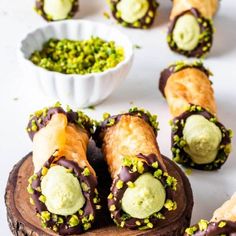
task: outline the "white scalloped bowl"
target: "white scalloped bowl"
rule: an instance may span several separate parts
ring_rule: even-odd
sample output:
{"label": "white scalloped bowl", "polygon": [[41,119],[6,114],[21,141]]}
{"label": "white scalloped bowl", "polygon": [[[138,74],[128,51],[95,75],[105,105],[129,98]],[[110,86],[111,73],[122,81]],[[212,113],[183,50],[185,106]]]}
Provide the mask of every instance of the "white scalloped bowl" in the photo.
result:
{"label": "white scalloped bowl", "polygon": [[[47,95],[62,102],[62,103],[71,105],[82,108],[98,104],[108,97],[121,83],[127,76],[132,64],[133,58],[133,46],[128,37],[116,29],[112,27],[99,23],[83,20],[65,20],[67,21],[62,21],[50,23],[28,34],[20,43],[19,55],[19,60],[21,67],[28,78],[35,79],[37,80],[38,87]],[[44,42],[48,41],[50,38],[80,40],[88,39],[92,36],[97,36],[108,41],[114,40],[117,45],[124,47],[125,59],[115,67],[100,73],[93,73],[84,75],[74,74],[64,74],[47,70],[34,64],[28,59],[35,50],[41,50]]]}

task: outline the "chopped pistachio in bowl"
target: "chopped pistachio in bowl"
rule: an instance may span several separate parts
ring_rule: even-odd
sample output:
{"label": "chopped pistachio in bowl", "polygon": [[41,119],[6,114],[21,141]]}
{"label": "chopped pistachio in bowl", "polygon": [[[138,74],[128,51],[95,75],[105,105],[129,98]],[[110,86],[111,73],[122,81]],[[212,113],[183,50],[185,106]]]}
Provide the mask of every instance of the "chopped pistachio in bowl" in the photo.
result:
{"label": "chopped pistachio in bowl", "polygon": [[[133,46],[129,39],[123,33],[112,27],[103,24],[85,20],[68,20],[50,23],[30,33],[21,41],[19,51],[19,62],[28,80],[32,79],[36,80],[38,88],[45,94],[50,97],[61,101],[61,102],[82,108],[98,104],[107,98],[121,83],[126,77],[131,67],[133,59]],[[83,54],[87,54],[87,49],[90,50],[97,43],[102,47],[97,51],[99,55],[94,54],[90,55],[82,55],[83,61],[79,56],[78,52],[73,49],[79,47]],[[115,53],[115,56],[107,56],[103,57],[104,50],[112,50],[111,54]],[[64,50],[67,46],[72,47],[72,51]],[[58,59],[56,54],[62,55],[63,59]],[[49,52],[41,52],[46,48]],[[53,55],[57,60],[52,61]],[[89,47],[83,46],[87,43]],[[73,59],[77,61],[73,64]],[[51,46],[47,45],[51,42]],[[55,53],[51,51],[55,49]]]}

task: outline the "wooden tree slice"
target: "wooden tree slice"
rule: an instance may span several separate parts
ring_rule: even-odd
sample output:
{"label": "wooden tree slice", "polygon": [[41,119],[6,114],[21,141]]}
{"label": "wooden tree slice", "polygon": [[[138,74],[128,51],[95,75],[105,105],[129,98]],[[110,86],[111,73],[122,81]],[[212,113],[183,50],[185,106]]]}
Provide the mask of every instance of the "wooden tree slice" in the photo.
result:
{"label": "wooden tree slice", "polygon": [[[104,163],[102,166],[101,161],[97,161],[94,157],[95,152],[90,150],[90,154],[93,154],[92,161],[98,176],[98,181],[100,184],[99,188],[101,194],[102,202],[104,206],[102,212],[98,216],[94,228],[83,235],[99,236],[106,235],[104,236],[115,235],[124,236],[135,235],[142,236],[140,235],[154,236],[178,236],[183,235],[184,229],[189,226],[193,204],[193,200],[191,187],[187,178],[178,166],[167,158],[163,157],[170,175],[174,176],[177,180],[180,187],[177,190],[177,196],[179,196],[179,201],[177,202],[178,212],[167,220],[165,220],[156,228],[151,230],[145,231],[132,230],[117,228],[111,220],[110,215],[106,207],[106,199],[108,188],[104,189],[104,186],[109,187],[109,179],[106,174],[107,170],[104,170]],[[30,153],[17,163],[14,167],[9,176],[5,196],[5,200],[7,211],[7,215],[9,226],[13,234],[19,236],[45,236],[58,235],[51,231],[42,228],[39,218],[35,214],[34,206],[31,205],[29,201],[29,195],[26,189],[28,184],[28,178],[33,174],[32,154]]]}

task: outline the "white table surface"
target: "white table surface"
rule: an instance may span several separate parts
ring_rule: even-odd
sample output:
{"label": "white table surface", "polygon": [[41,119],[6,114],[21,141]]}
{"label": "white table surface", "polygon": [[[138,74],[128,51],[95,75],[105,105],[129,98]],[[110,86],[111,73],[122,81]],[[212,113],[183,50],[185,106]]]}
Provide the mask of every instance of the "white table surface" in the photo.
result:
{"label": "white table surface", "polygon": [[[4,200],[5,187],[9,173],[13,166],[17,162],[31,150],[32,144],[25,131],[29,114],[37,109],[55,102],[42,95],[33,82],[35,78],[25,78],[18,66],[16,55],[17,46],[26,33],[47,23],[32,10],[33,0],[0,0],[0,174],[0,224],[0,235],[11,235],[7,222]],[[185,58],[170,52],[165,39],[169,12],[171,8],[171,2],[167,0],[160,0],[161,5],[154,26],[149,30],[142,30],[126,29],[116,25],[112,19],[108,20],[104,18],[103,13],[108,10],[104,0],[81,0],[81,7],[79,18],[94,20],[113,25],[128,35],[134,44],[140,45],[141,49],[135,51],[135,58],[133,66],[127,80],[102,104],[96,106],[95,110],[84,110],[91,116],[98,119],[102,117],[103,112],[109,112],[113,114],[126,110],[133,104],[145,108],[158,115],[160,123],[160,131],[158,135],[158,142],[162,153],[170,157],[170,128],[167,122],[171,117],[166,103],[157,88],[157,82],[160,71],[172,62]],[[213,48],[205,63],[214,73],[212,80],[218,107],[218,115],[227,128],[232,128],[236,133],[236,27],[236,2],[232,0],[224,0],[215,19],[216,34]],[[193,213],[192,224],[201,218],[209,219],[213,211],[218,207],[236,191],[236,150],[234,137],[233,142],[233,150],[228,161],[219,172],[208,172],[194,171],[189,177],[193,190],[195,203]]]}

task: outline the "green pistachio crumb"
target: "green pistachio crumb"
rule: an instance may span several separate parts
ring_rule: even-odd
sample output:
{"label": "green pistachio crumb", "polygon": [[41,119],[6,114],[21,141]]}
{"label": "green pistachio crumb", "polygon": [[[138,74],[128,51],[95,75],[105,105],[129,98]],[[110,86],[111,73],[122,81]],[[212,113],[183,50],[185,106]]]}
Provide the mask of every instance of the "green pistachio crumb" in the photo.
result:
{"label": "green pistachio crumb", "polygon": [[85,183],[83,182],[81,182],[81,186],[83,191],[86,192],[90,190],[89,186]]}
{"label": "green pistachio crumb", "polygon": [[157,169],[158,167],[158,162],[157,161],[152,163],[152,167]]}
{"label": "green pistachio crumb", "polygon": [[198,224],[200,232],[201,231],[207,230],[206,229],[208,226],[208,221],[201,219]]}
{"label": "green pistachio crumb", "polygon": [[154,17],[154,13],[151,9],[150,11],[149,9],[148,14],[150,17]]}
{"label": "green pistachio crumb", "polygon": [[72,215],[69,221],[70,222],[68,222],[70,227],[74,227],[78,225],[79,224],[79,220],[77,215]]}
{"label": "green pistachio crumb", "polygon": [[90,175],[90,171],[87,166],[83,171],[82,174],[85,176],[89,176]]}
{"label": "green pistachio crumb", "polygon": [[153,225],[150,221],[147,225],[148,228],[153,228]]}
{"label": "green pistachio crumb", "polygon": [[176,190],[177,182],[176,178],[173,177],[168,175],[166,181],[167,185],[170,187],[174,190]]}
{"label": "green pistachio crumb", "polygon": [[56,232],[58,231],[58,227],[55,225],[53,225],[53,231]]}
{"label": "green pistachio crumb", "polygon": [[108,12],[104,12],[103,15],[106,19],[110,19],[110,16]]}
{"label": "green pistachio crumb", "polygon": [[167,199],[164,205],[165,208],[169,210],[168,211],[176,210],[177,206],[176,202],[171,201],[173,200]]}
{"label": "green pistachio crumb", "polygon": [[43,222],[46,222],[50,220],[50,215],[51,217],[50,212],[46,211],[42,211],[41,214],[41,218]]}
{"label": "green pistachio crumb", "polygon": [[115,205],[111,205],[109,209],[111,210],[109,211],[115,211],[116,210],[116,206]]}
{"label": "green pistachio crumb", "polygon": [[135,223],[138,227],[139,226],[141,225],[141,222],[137,220]]}
{"label": "green pistachio crumb", "polygon": [[120,223],[120,227],[123,228],[125,225],[125,221],[123,221]]}
{"label": "green pistachio crumb", "polygon": [[124,184],[122,180],[118,180],[116,184],[117,189],[119,189],[123,188],[123,184]]}
{"label": "green pistachio crumb", "polygon": [[190,236],[192,235],[197,231],[197,227],[195,226],[188,228],[184,231]]}
{"label": "green pistachio crumb", "polygon": [[153,174],[155,178],[160,178],[163,173],[164,172],[160,169],[156,170]]}
{"label": "green pistachio crumb", "polygon": [[108,196],[108,199],[112,199],[113,198],[113,194],[111,192]]}
{"label": "green pistachio crumb", "polygon": [[224,152],[227,154],[229,154],[230,153],[232,148],[231,144],[227,144],[224,148]]}
{"label": "green pistachio crumb", "polygon": [[140,174],[142,174],[144,170],[143,162],[142,161],[138,161],[137,169]]}
{"label": "green pistachio crumb", "polygon": [[36,174],[32,175],[28,180],[28,183],[31,184],[32,184],[33,181],[37,179],[37,175]]}
{"label": "green pistachio crumb", "polygon": [[98,197],[94,197],[96,198],[93,198],[93,203],[96,204],[100,201]]}
{"label": "green pistachio crumb", "polygon": [[48,168],[44,167],[43,167],[41,171],[42,176],[45,176],[47,174],[48,170]]}
{"label": "green pistachio crumb", "polygon": [[158,212],[160,213],[154,213],[154,217],[158,219],[165,219],[165,217],[162,213]]}
{"label": "green pistachio crumb", "polygon": [[88,219],[89,221],[93,221],[94,219],[94,215],[92,214],[90,214]]}
{"label": "green pistachio crumb", "polygon": [[43,195],[42,194],[39,198],[40,201],[44,203],[46,202],[46,197]]}
{"label": "green pistachio crumb", "polygon": [[135,184],[133,182],[129,181],[128,180],[127,185],[129,188],[134,188],[135,186]]}
{"label": "green pistachio crumb", "polygon": [[106,41],[98,37],[91,37],[90,39],[77,41],[73,40],[65,39],[49,39],[43,46],[42,50],[38,51],[34,51],[29,58],[34,64],[50,71],[54,71],[65,74],[79,74],[83,75],[85,74],[102,72],[109,69],[114,67],[122,61],[124,60],[124,49],[116,44],[114,41]]}
{"label": "green pistachio crumb", "polygon": [[111,115],[108,113],[104,113],[103,116],[103,120],[104,120],[108,119]]}
{"label": "green pistachio crumb", "polygon": [[27,188],[27,190],[29,194],[33,194],[34,192],[34,191],[31,185],[29,184]]}
{"label": "green pistachio crumb", "polygon": [[82,216],[84,212],[84,211],[80,209],[78,212],[80,216]]}
{"label": "green pistachio crumb", "polygon": [[41,187],[39,185],[36,189],[36,191],[41,192],[42,192],[41,189]]}
{"label": "green pistachio crumb", "polygon": [[[134,44],[133,47],[135,49],[141,49],[141,46],[136,44]],[[133,102],[130,102],[130,104],[133,104]]]}
{"label": "green pistachio crumb", "polygon": [[30,199],[30,203],[31,205],[35,205],[34,201],[31,197]]}
{"label": "green pistachio crumb", "polygon": [[59,221],[58,220],[58,218],[56,214],[52,214],[52,220],[55,222]]}
{"label": "green pistachio crumb", "polygon": [[231,138],[233,138],[233,132],[230,128],[228,131],[230,139]]}
{"label": "green pistachio crumb", "polygon": [[226,224],[226,222],[222,221],[218,224],[219,229],[220,228],[223,228]]}
{"label": "green pistachio crumb", "polygon": [[192,169],[191,168],[187,168],[186,170],[185,168],[185,174],[189,176],[192,174]]}
{"label": "green pistachio crumb", "polygon": [[91,229],[91,223],[85,223],[83,226],[84,230],[87,231],[90,227]]}

